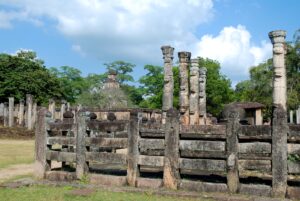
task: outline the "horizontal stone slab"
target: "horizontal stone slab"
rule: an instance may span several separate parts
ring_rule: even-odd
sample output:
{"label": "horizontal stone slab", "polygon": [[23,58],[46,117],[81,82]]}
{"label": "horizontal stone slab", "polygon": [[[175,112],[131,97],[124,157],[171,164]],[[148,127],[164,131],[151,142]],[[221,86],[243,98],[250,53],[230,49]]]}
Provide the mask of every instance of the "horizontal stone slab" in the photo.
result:
{"label": "horizontal stone slab", "polygon": [[95,174],[88,174],[88,178],[90,179],[90,183],[93,184],[99,185],[116,186],[124,186],[128,183],[127,182],[126,176],[117,176],[113,175]]}
{"label": "horizontal stone slab", "polygon": [[203,151],[207,152],[212,151],[225,151],[225,142],[219,141],[210,141],[192,140],[180,140],[179,149],[182,150],[199,151]]}
{"label": "horizontal stone slab", "polygon": [[75,162],[76,160],[76,153],[70,152],[53,151],[47,151],[46,154],[46,159],[49,160],[53,160],[61,162]]}
{"label": "horizontal stone slab", "polygon": [[238,146],[239,149],[239,153],[246,154],[261,154],[259,153],[266,154],[270,154],[271,152],[271,143],[261,142],[252,142],[250,143],[239,143]]}
{"label": "horizontal stone slab", "polygon": [[292,199],[300,199],[300,187],[294,187],[288,186],[287,188],[287,192],[286,194],[287,198]]}
{"label": "horizontal stone slab", "polygon": [[295,162],[291,161],[288,161],[288,173],[295,174],[299,174],[300,172],[300,163],[299,161]]}
{"label": "horizontal stone slab", "polygon": [[206,135],[226,135],[226,125],[181,125],[180,130],[180,134],[182,135],[189,134]]}
{"label": "horizontal stone slab", "polygon": [[147,137],[160,138],[164,138],[165,134],[163,129],[158,129],[144,128],[140,128],[140,136],[143,137]]}
{"label": "horizontal stone slab", "polygon": [[288,154],[300,154],[300,144],[288,143],[287,148],[288,146]]}
{"label": "horizontal stone slab", "polygon": [[138,164],[141,165],[156,167],[160,167],[164,166],[164,157],[162,156],[152,156],[140,155],[138,159]]}
{"label": "horizontal stone slab", "polygon": [[271,186],[266,185],[250,184],[242,184],[241,183],[239,192],[243,194],[253,195],[260,196],[271,196],[271,192],[272,190]]}
{"label": "horizontal stone slab", "polygon": [[86,147],[87,146],[91,146],[92,145],[105,148],[127,148],[128,145],[127,138],[106,138],[96,137],[93,137],[89,138],[85,138]]}
{"label": "horizontal stone slab", "polygon": [[45,173],[45,177],[47,180],[54,181],[71,181],[76,180],[76,173],[74,172],[57,171],[48,171]]}
{"label": "horizontal stone slab", "polygon": [[74,123],[70,122],[59,122],[55,123],[49,123],[49,129],[55,131],[67,131],[73,129],[73,125],[75,125]]}
{"label": "horizontal stone slab", "polygon": [[162,187],[163,185],[163,180],[161,179],[144,178],[143,178],[139,177],[137,180],[137,186],[135,187],[148,188],[157,189]]}
{"label": "horizontal stone slab", "polygon": [[226,161],[224,160],[220,160],[202,159],[194,159],[180,158],[180,168],[183,169],[195,170],[202,171],[212,171],[221,172],[226,171]]}
{"label": "horizontal stone slab", "polygon": [[144,138],[143,140],[143,138],[139,140],[139,146],[140,152],[144,152],[148,150],[164,150],[165,146],[165,140],[163,139],[150,139]]}
{"label": "horizontal stone slab", "polygon": [[240,128],[238,135],[239,138],[242,139],[267,139],[271,140],[271,126],[269,125],[242,125]]}
{"label": "horizontal stone slab", "polygon": [[267,172],[271,173],[271,160],[239,160],[238,163],[239,170],[243,171],[244,170],[257,171],[266,173]]}
{"label": "horizontal stone slab", "polygon": [[227,184],[223,183],[213,183],[196,181],[182,180],[181,181],[179,187],[180,189],[185,190],[200,192],[227,192],[228,188],[227,189]]}
{"label": "horizontal stone slab", "polygon": [[58,144],[61,145],[75,145],[76,143],[76,138],[74,137],[48,137],[47,140],[47,144],[50,145]]}
{"label": "horizontal stone slab", "polygon": [[102,163],[107,164],[127,164],[127,156],[124,154],[111,153],[101,152],[86,152],[86,161],[93,161]]}
{"label": "horizontal stone slab", "polygon": [[185,150],[181,150],[180,153],[180,157],[185,158],[202,158],[219,159],[225,159],[227,158],[227,154],[226,151],[207,151],[209,152],[201,151]]}

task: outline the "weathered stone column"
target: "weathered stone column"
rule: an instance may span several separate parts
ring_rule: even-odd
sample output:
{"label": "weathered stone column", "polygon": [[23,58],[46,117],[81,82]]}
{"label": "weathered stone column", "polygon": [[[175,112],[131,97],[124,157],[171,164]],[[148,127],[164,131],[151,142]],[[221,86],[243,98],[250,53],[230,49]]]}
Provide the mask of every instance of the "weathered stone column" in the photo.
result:
{"label": "weathered stone column", "polygon": [[296,112],[296,123],[299,124],[300,124],[300,105]]}
{"label": "weathered stone column", "polygon": [[0,103],[0,116],[3,116],[4,108],[4,104],[2,103]]}
{"label": "weathered stone column", "polygon": [[190,117],[190,125],[198,125],[199,123],[199,68],[198,59],[193,59],[191,60],[190,79],[190,111],[189,109]]}
{"label": "weathered stone column", "polygon": [[273,103],[276,104],[280,104],[286,111],[287,93],[287,81],[286,77],[285,56],[286,52],[285,47],[285,42],[286,32],[282,30],[277,30],[279,31],[273,31],[269,33],[269,36],[273,45],[273,67],[274,71],[273,76]]}
{"label": "weathered stone column", "polygon": [[14,99],[13,97],[9,97],[9,121],[8,125],[9,127],[13,127],[14,123]]}
{"label": "weathered stone column", "polygon": [[32,95],[28,94],[26,95],[26,99],[27,113],[26,111],[27,115],[27,119],[26,123],[27,123],[26,125],[29,130],[33,129],[32,128],[32,113],[33,103],[33,99]]}
{"label": "weathered stone column", "polygon": [[205,67],[201,67],[199,70],[199,124],[202,125],[206,124],[206,75],[207,69]]}
{"label": "weathered stone column", "polygon": [[290,123],[293,124],[294,123],[294,119],[293,116],[294,118],[294,114],[293,110],[290,110]]}
{"label": "weathered stone column", "polygon": [[37,118],[37,104],[35,101],[33,105],[32,116],[32,128],[34,128],[36,124]]}
{"label": "weathered stone column", "polygon": [[179,67],[180,87],[179,101],[180,109],[180,123],[184,125],[189,125],[189,81],[188,77],[189,73],[189,66],[191,54],[190,52],[180,52],[178,53],[179,61]]}
{"label": "weathered stone column", "polygon": [[131,112],[130,115],[129,127],[128,132],[128,140],[127,161],[127,182],[129,186],[136,186],[137,184],[137,180],[140,175],[140,169],[138,163],[138,159],[140,154],[139,151],[139,147],[140,131],[139,131],[142,118],[142,113],[135,112]]}
{"label": "weathered stone column", "polygon": [[165,123],[166,115],[166,111],[171,108],[173,107],[173,94],[174,88],[173,73],[172,69],[173,65],[173,56],[174,48],[170,46],[162,46],[161,49],[163,54],[164,64],[164,81],[163,100],[163,104],[162,108],[163,112],[163,123]]}
{"label": "weathered stone column", "polygon": [[79,112],[76,118],[78,118],[77,122],[76,137],[76,175],[77,179],[81,179],[88,170],[88,165],[86,162],[86,156],[85,152],[87,151],[86,148],[85,139],[87,127],[87,122],[85,122],[89,119],[88,114],[87,112]]}
{"label": "weathered stone column", "polygon": [[24,101],[22,98],[19,102],[19,109],[18,120],[18,124],[21,126],[25,125],[23,124],[24,120]]}
{"label": "weathered stone column", "polygon": [[285,57],[286,50],[285,49],[285,40],[286,32],[281,30],[273,31],[268,34],[273,44],[273,67],[274,71],[273,78],[273,107],[272,130],[272,192],[273,196],[278,197],[285,197],[287,186],[287,136],[288,132],[287,119],[287,113],[286,108],[287,97]]}
{"label": "weathered stone column", "polygon": [[65,113],[66,109],[66,101],[62,100],[61,103],[60,116],[60,118],[63,122],[63,114]]}
{"label": "weathered stone column", "polygon": [[4,120],[3,124],[4,126],[8,126],[8,119],[9,117],[8,112],[9,114],[8,109],[8,103],[6,102],[4,103],[3,116],[3,122]]}
{"label": "weathered stone column", "polygon": [[50,111],[52,115],[51,118],[54,119],[55,119],[55,100],[54,99],[50,99],[49,102],[49,106],[48,110]]}
{"label": "weathered stone column", "polygon": [[179,133],[179,126],[180,128],[179,119],[179,112],[172,108],[167,111],[167,116],[165,130],[165,144],[164,165],[164,170],[163,179],[164,187],[176,190],[178,189],[180,181],[179,164],[179,157],[180,159],[179,150],[179,140],[180,142]]}

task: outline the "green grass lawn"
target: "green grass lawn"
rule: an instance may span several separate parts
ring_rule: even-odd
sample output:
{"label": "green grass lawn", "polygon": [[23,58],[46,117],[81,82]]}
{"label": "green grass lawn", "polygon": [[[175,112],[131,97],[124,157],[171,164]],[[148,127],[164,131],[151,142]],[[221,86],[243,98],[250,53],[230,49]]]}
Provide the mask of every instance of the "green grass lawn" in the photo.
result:
{"label": "green grass lawn", "polygon": [[209,199],[199,199],[191,198],[191,199],[179,197],[172,197],[152,195],[151,193],[135,193],[115,192],[103,191],[99,190],[94,192],[87,196],[78,195],[74,195],[71,193],[74,188],[69,186],[63,187],[36,186],[32,186],[30,187],[24,187],[16,189],[0,189],[0,199],[7,201],[68,201],[209,201]]}
{"label": "green grass lawn", "polygon": [[12,165],[33,163],[34,161],[34,140],[17,140],[5,139],[1,139],[0,142],[0,169],[5,168]]}

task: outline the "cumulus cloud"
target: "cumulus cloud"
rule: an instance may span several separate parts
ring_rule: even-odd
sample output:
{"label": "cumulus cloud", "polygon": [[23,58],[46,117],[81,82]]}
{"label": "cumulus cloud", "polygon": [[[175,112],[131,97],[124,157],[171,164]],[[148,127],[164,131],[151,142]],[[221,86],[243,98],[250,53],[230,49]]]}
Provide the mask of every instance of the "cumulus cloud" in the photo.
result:
{"label": "cumulus cloud", "polygon": [[247,78],[249,67],[256,65],[264,61],[270,57],[272,52],[271,50],[272,46],[271,44],[264,41],[262,41],[260,45],[256,46],[251,41],[251,35],[249,31],[243,25],[239,25],[236,27],[229,26],[224,28],[217,36],[208,35],[204,35],[196,45],[194,50],[197,55],[217,60],[221,63],[222,71],[232,79],[234,83]]}
{"label": "cumulus cloud", "polygon": [[[137,62],[150,63],[161,58],[160,46],[167,44],[180,47],[179,46],[189,41],[194,41],[196,28],[201,24],[210,20],[213,15],[213,4],[212,0],[190,0],[186,1],[178,0],[116,0],[75,0],[71,2],[60,0],[45,0],[41,1],[31,0],[1,0],[0,4],[6,5],[14,8],[14,12],[26,13],[27,18],[39,20],[46,17],[54,21],[58,30],[75,44],[80,46],[81,50],[87,54],[100,59],[112,60],[117,59],[131,60]],[[3,24],[12,24],[16,18],[4,18],[1,20]]]}

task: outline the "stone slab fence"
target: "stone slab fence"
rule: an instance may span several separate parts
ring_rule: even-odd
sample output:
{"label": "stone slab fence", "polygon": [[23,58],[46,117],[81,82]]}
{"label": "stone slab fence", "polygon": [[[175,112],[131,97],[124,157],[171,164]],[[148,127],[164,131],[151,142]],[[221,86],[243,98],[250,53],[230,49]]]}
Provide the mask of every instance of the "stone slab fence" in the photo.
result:
{"label": "stone slab fence", "polygon": [[[225,192],[296,198],[300,198],[300,162],[292,159],[295,154],[300,154],[300,125],[287,125],[285,111],[280,107],[274,107],[272,127],[268,125],[254,126],[240,125],[238,113],[234,110],[229,114],[227,123],[223,125],[180,125],[181,118],[177,110],[169,109],[166,114],[165,123],[150,118],[146,118],[141,111],[131,111],[128,120],[118,120],[114,112],[110,112],[105,120],[100,120],[94,112],[80,111],[74,116],[71,112],[66,112],[63,121],[56,121],[51,118],[51,113],[44,108],[39,111],[36,132],[36,173],[38,177],[53,180],[79,180],[87,177],[92,184],[99,184],[121,186],[127,185],[137,187],[181,189],[202,192]],[[286,139],[278,138],[278,134],[287,133]]]}

